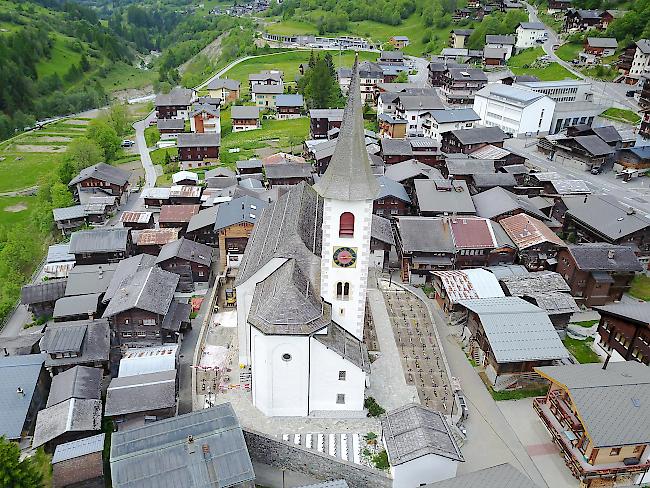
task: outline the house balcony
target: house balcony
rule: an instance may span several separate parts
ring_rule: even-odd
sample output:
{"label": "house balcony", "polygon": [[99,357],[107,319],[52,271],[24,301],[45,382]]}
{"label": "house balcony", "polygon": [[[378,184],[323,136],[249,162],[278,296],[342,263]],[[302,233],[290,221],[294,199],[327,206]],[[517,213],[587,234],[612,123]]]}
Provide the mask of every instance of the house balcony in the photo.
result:
{"label": "house balcony", "polygon": [[600,478],[615,478],[643,472],[650,469],[650,459],[644,463],[628,464],[624,462],[606,463],[595,465],[590,464],[579,449],[574,446],[571,439],[575,439],[575,432],[566,429],[551,410],[550,406],[546,401],[546,397],[538,397],[533,400],[533,407],[551,435],[553,441],[559,448],[567,466],[571,471],[574,477],[580,480]]}

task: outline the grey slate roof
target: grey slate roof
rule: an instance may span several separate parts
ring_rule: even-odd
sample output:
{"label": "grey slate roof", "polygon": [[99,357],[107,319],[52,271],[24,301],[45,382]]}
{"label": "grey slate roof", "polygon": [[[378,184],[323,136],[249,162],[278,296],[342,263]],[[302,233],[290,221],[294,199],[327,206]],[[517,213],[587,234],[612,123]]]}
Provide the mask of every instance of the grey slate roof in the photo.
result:
{"label": "grey slate roof", "polygon": [[51,463],[54,464],[76,458],[102,451],[104,446],[105,434],[101,433],[96,435],[69,442],[61,444],[57,446],[53,455]]}
{"label": "grey slate roof", "polygon": [[521,22],[519,25],[524,29],[542,29],[542,30],[546,29],[546,26],[541,22]]}
{"label": "grey slate roof", "polygon": [[[46,367],[66,366],[71,365],[107,362],[109,358],[110,338],[110,328],[107,320],[103,319],[83,320],[49,324],[40,345],[41,350],[48,353],[45,362]],[[50,354],[50,347],[61,349],[77,347],[79,337],[83,333],[79,356],[54,358]],[[71,329],[68,333],[67,329]]]}
{"label": "grey slate roof", "polygon": [[451,433],[449,426],[442,413],[430,409],[417,404],[408,404],[402,407],[387,412],[381,418],[382,431],[388,454],[390,465],[396,466],[426,455],[433,454],[461,462],[465,461]]}
{"label": "grey slate roof", "polygon": [[217,218],[218,212],[221,205],[214,205],[216,206],[209,207],[200,211],[192,217],[188,225],[187,232],[189,233],[202,228],[209,227],[213,227]]}
{"label": "grey slate roof", "polygon": [[254,94],[282,94],[284,90],[284,86],[279,84],[253,84],[251,91]]}
{"label": "grey slate roof", "polygon": [[218,167],[204,172],[204,177],[205,179],[217,177],[236,177],[236,173],[229,168],[225,167]]}
{"label": "grey slate roof", "polygon": [[399,103],[405,110],[415,110],[419,111],[430,110],[444,110],[444,105],[437,95],[419,95],[401,94],[395,99],[395,103]]}
{"label": "grey slate roof", "polygon": [[297,163],[290,162],[286,163],[267,165],[265,169],[267,179],[299,178],[304,178],[306,179],[310,177],[312,173],[312,165],[307,163]]}
{"label": "grey slate roof", "polygon": [[243,283],[274,257],[293,258],[299,259],[303,264],[316,272],[320,269],[320,259],[322,240],[322,222],[323,200],[310,185],[301,182],[267,207],[259,218],[248,241],[247,247],[235,281],[236,286]]}
{"label": "grey slate roof", "polygon": [[397,220],[397,226],[402,245],[402,249],[406,252],[438,252],[453,253],[455,249],[451,232],[451,226],[445,224],[442,218],[422,217],[399,217]]}
{"label": "grey slate roof", "polygon": [[161,93],[157,94],[155,100],[155,106],[189,106],[193,96],[193,90],[180,87],[173,87],[168,94]]}
{"label": "grey slate roof", "polygon": [[650,302],[637,302],[625,303],[621,302],[607,305],[592,307],[602,314],[609,315],[620,318],[624,320],[641,324],[650,324]]}
{"label": "grey slate roof", "polygon": [[64,296],[68,280],[66,279],[56,279],[34,284],[24,285],[21,290],[21,302],[26,305],[31,304],[55,301]]}
{"label": "grey slate roof", "polygon": [[[45,358],[45,354],[35,354],[31,355],[0,357],[0,434],[9,439],[19,439],[22,431]],[[25,395],[16,393],[19,387]]]}
{"label": "grey slate roof", "polygon": [[75,205],[70,207],[54,208],[52,211],[55,222],[59,222],[65,220],[71,220],[83,218],[87,215],[84,210],[84,205]]}
{"label": "grey slate roof", "polygon": [[90,265],[75,265],[69,272],[67,285],[65,289],[65,296],[69,296],[96,293],[104,293],[107,289],[118,265],[114,263],[110,264]]}
{"label": "grey slate roof", "polygon": [[[467,186],[466,182],[462,180],[446,180],[442,183],[441,180],[427,180],[419,179],[414,181],[418,205],[421,212],[432,212],[454,214],[452,213],[470,214],[474,214],[476,210]],[[441,183],[452,186],[451,191],[441,189]]]}
{"label": "grey slate roof", "polygon": [[72,432],[84,432],[97,431],[101,429],[102,409],[102,401],[95,399],[79,399],[73,398],[45,409],[38,412],[32,445],[35,448],[55,439],[64,434]]}
{"label": "grey slate roof", "polygon": [[450,175],[473,175],[479,173],[487,173],[494,174],[495,169],[494,160],[489,160],[475,159],[467,157],[468,158],[450,158],[446,160],[445,164]]}
{"label": "grey slate roof", "polygon": [[[620,246],[603,243],[586,243],[578,245],[571,245],[567,247],[576,262],[578,268],[585,271],[642,271],[643,267],[631,248],[626,246]],[[609,258],[609,251],[613,251],[614,255],[612,259]]]}
{"label": "grey slate roof", "polygon": [[253,106],[231,106],[231,119],[259,119],[260,115],[260,108]]}
{"label": "grey slate roof", "polygon": [[547,222],[549,218],[541,212],[525,197],[514,194],[500,187],[495,187],[472,196],[473,201],[476,208],[477,215],[490,219],[517,209],[521,209],[526,213]]}
{"label": "grey slate roof", "polygon": [[364,371],[369,374],[370,372],[370,362],[366,345],[343,328],[334,322],[331,322],[328,327],[327,334],[316,334],[313,336],[317,341],[321,343]]}
{"label": "grey slate roof", "polygon": [[111,229],[99,229],[79,231],[72,234],[70,241],[70,252],[74,254],[89,253],[126,251],[129,233],[129,229],[119,228]]}
{"label": "grey slate roof", "polygon": [[446,123],[477,121],[481,119],[472,108],[465,108],[463,109],[457,109],[431,110],[429,113],[434,120],[439,124]]}
{"label": "grey slate roof", "polygon": [[393,234],[390,220],[380,216],[374,214],[372,215],[371,232],[371,237],[380,241],[391,245],[395,245],[395,242]]}
{"label": "grey slate roof", "polygon": [[[218,406],[163,420],[141,427],[113,434],[110,457],[112,480],[114,488],[194,488],[198,487],[225,488],[253,480],[255,476],[241,428],[231,405],[227,403]],[[188,448],[188,436],[192,437],[193,450]],[[210,473],[217,473],[216,480],[211,480]]]}
{"label": "grey slate roof", "polygon": [[246,222],[255,224],[261,216],[263,211],[267,207],[267,203],[257,198],[249,196],[243,196],[224,203],[219,205],[214,226],[215,230],[219,230],[241,222]]}
{"label": "grey slate roof", "polygon": [[91,177],[103,181],[116,185],[123,186],[128,181],[129,173],[119,168],[103,163],[98,163],[98,164],[91,166],[80,171],[80,173],[71,180],[69,186],[75,185]]}
{"label": "grey slate roof", "polygon": [[561,359],[569,356],[546,312],[518,297],[501,297],[497,298],[473,299],[460,301],[461,305],[478,314],[487,339],[498,363]]}
{"label": "grey slate roof", "polygon": [[42,332],[34,333],[22,334],[15,336],[4,336],[0,337],[0,349],[8,355],[26,355],[31,354],[34,347],[40,340],[43,336]]}
{"label": "grey slate roof", "polygon": [[599,48],[607,48],[616,49],[618,46],[618,41],[614,38],[587,37],[587,42],[589,46]]}
{"label": "grey slate roof", "polygon": [[118,313],[135,308],[162,315],[167,313],[179,280],[179,275],[165,271],[156,267],[141,270],[123,281],[122,286],[110,301],[103,315],[105,318],[113,316]]}
{"label": "grey slate roof", "polygon": [[379,185],[379,193],[376,199],[381,199],[387,197],[394,197],[407,203],[411,203],[411,200],[403,185],[396,181],[392,179],[385,176],[376,177]]}
{"label": "grey slate roof", "polygon": [[262,168],[262,161],[259,159],[249,159],[247,160],[241,160],[236,162],[236,168],[239,170],[243,169]]}
{"label": "grey slate roof", "polygon": [[374,200],[379,191],[378,185],[370,167],[370,162],[366,148],[362,112],[358,60],[356,58],[353,70],[353,76],[350,84],[348,100],[345,109],[342,123],[334,152],[327,169],[314,188],[318,194],[324,198],[352,201],[363,200]]}
{"label": "grey slate roof", "polygon": [[505,187],[513,187],[517,185],[516,179],[513,174],[505,173],[500,173],[482,174],[473,174],[473,184],[478,188],[482,188]]}
{"label": "grey slate roof", "polygon": [[172,407],[176,406],[176,369],[164,371],[130,376],[113,378],[108,386],[104,416],[108,417],[140,412],[145,412]]}
{"label": "grey slate roof", "polygon": [[577,410],[578,415],[595,447],[599,448],[629,445],[646,444],[650,441],[650,376],[647,365],[633,361],[610,362],[604,371],[601,364],[585,364],[565,366],[551,366],[536,368],[542,375],[567,388]]}
{"label": "grey slate roof", "polygon": [[62,297],[56,301],[53,314],[53,318],[58,318],[76,315],[82,315],[91,313],[96,314],[98,308],[100,293],[95,293],[93,294],[79,295]]}
{"label": "grey slate roof", "polygon": [[494,44],[513,45],[514,47],[515,41],[515,35],[485,35],[485,44]]}
{"label": "grey slate roof", "polygon": [[218,133],[183,133],[178,135],[177,140],[177,145],[179,148],[186,147],[207,147],[220,146],[221,140],[221,135]]}
{"label": "grey slate roof", "polygon": [[599,156],[608,155],[614,153],[614,149],[611,147],[599,137],[596,135],[586,135],[582,136],[577,136],[573,138],[574,141],[592,156]]}
{"label": "grey slate roof", "polygon": [[461,129],[450,131],[460,142],[461,144],[466,145],[481,143],[486,143],[490,144],[498,142],[503,142],[506,138],[505,133],[498,127],[477,127],[470,129]]}
{"label": "grey slate roof", "polygon": [[213,248],[207,245],[190,240],[183,237],[182,238],[163,245],[159,254],[156,260],[156,265],[173,258],[178,258],[209,267],[212,260],[212,254]]}
{"label": "grey slate roof", "polygon": [[156,257],[148,254],[140,254],[121,260],[117,265],[115,270],[111,277],[107,288],[104,294],[102,301],[107,304],[110,301],[126,279],[131,277],[138,271],[152,267],[156,261]]}
{"label": "grey slate roof", "polygon": [[185,121],[182,119],[157,119],[157,128],[160,130],[176,130],[180,132],[184,130],[185,125]]}
{"label": "grey slate roof", "polygon": [[426,485],[422,488],[524,488],[540,488],[535,483],[510,464],[502,464],[474,472],[457,476],[453,478]]}
{"label": "grey slate roof", "polygon": [[533,272],[520,276],[507,276],[500,279],[509,294],[515,296],[521,296],[533,293],[559,292],[569,292],[570,288],[560,274],[549,271],[543,271],[539,272]]}
{"label": "grey slate roof", "polygon": [[75,366],[67,370],[54,376],[51,385],[46,407],[50,407],[71,398],[84,399],[101,399],[101,389],[100,384],[102,377],[102,369],[84,366]]}
{"label": "grey slate roof", "polygon": [[302,95],[298,94],[283,94],[276,97],[276,107],[304,107],[304,100]]}
{"label": "grey slate roof", "polygon": [[428,178],[437,178],[442,179],[442,175],[439,170],[413,159],[408,160],[386,166],[384,176],[389,179],[393,180],[397,182],[401,182],[414,177],[421,176]]}
{"label": "grey slate roof", "polygon": [[567,213],[575,220],[583,223],[600,234],[605,238],[613,240],[621,239],[628,235],[646,228],[650,225],[650,220],[644,215],[631,210],[627,205],[621,204],[615,195],[590,195],[588,196],[567,196],[562,199],[567,208]]}
{"label": "grey slate roof", "polygon": [[206,90],[215,90],[223,88],[230,90],[235,90],[239,89],[240,85],[240,81],[226,78],[215,78],[210,81],[206,86]]}

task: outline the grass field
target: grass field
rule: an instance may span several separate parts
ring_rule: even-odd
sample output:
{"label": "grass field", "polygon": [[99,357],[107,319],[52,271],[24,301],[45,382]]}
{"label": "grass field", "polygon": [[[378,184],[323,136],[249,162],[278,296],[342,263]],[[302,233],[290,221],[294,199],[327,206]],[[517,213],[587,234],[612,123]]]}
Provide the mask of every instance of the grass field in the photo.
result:
{"label": "grass field", "polygon": [[601,114],[602,117],[617,121],[631,124],[636,125],[641,121],[641,117],[636,113],[630,110],[623,109],[617,108],[609,108]]}
{"label": "grass field", "polygon": [[579,52],[583,50],[583,45],[579,43],[567,43],[560,46],[555,52],[558,57],[563,60],[569,62],[577,58]]}
{"label": "grass field", "polygon": [[4,158],[0,163],[0,193],[27,188],[36,184],[39,177],[45,175],[52,169],[56,169],[61,160],[61,153],[35,152],[24,152],[0,151],[0,157]]}
{"label": "grass field", "polygon": [[[248,93],[248,75],[263,70],[280,70],[284,72],[284,79],[285,83],[290,83],[294,82],[299,72],[299,64],[308,62],[311,52],[308,50],[294,50],[296,51],[283,52],[275,54],[264,55],[247,60],[235,66],[224,75],[228,78],[241,81],[241,88],[242,96]],[[341,54],[333,53],[333,58],[336,66],[351,66],[354,59],[354,52],[350,51],[345,51]],[[377,53],[360,52],[359,57],[361,61],[366,60],[375,60],[377,57]]]}
{"label": "grass field", "polygon": [[58,34],[54,38],[54,43],[52,49],[51,56],[49,60],[43,62],[39,62],[36,67],[37,74],[39,78],[57,73],[61,77],[65,75],[72,64],[78,64],[81,58],[81,53],[71,49],[69,44],[75,40]]}
{"label": "grass field", "polygon": [[540,47],[528,49],[510,58],[507,63],[510,68],[515,75],[530,75],[538,77],[542,81],[547,81],[562,80],[567,78],[572,79],[578,78],[558,63],[551,63],[543,67],[531,67],[539,57],[544,55],[543,49]]}
{"label": "grass field", "polygon": [[580,364],[589,363],[596,363],[600,362],[600,357],[592,350],[591,345],[595,339],[589,338],[586,340],[578,340],[567,337],[562,341],[567,349],[575,358]]}
{"label": "grass field", "polygon": [[127,89],[140,89],[152,84],[158,76],[157,70],[142,70],[126,63],[122,62],[118,62],[111,66],[111,69],[105,78],[98,78],[100,83],[107,92],[112,92]]}
{"label": "grass field", "polygon": [[631,288],[628,293],[632,296],[641,300],[650,301],[650,277],[642,274],[637,274],[633,280],[631,284]]}

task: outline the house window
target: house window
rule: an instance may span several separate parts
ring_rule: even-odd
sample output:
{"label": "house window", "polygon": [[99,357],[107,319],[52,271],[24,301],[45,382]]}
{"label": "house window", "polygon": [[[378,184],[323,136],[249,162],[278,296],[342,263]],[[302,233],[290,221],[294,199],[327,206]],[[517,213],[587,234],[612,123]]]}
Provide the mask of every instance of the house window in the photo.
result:
{"label": "house window", "polygon": [[354,237],[354,229],[355,219],[353,214],[349,212],[345,212],[340,215],[339,230],[339,237]]}
{"label": "house window", "polygon": [[621,448],[612,448],[610,452],[610,456],[618,456],[620,454],[621,450]]}
{"label": "house window", "polygon": [[129,331],[123,331],[122,333],[122,337],[131,337],[132,335],[133,334]]}
{"label": "house window", "polygon": [[154,326],[156,323],[155,319],[143,319],[143,325],[148,326]]}
{"label": "house window", "polygon": [[144,331],[137,331],[136,333],[137,337],[143,338],[141,337],[146,337],[146,332]]}
{"label": "house window", "polygon": [[340,300],[347,300],[349,299],[350,291],[350,284],[347,282],[337,282],[336,289],[336,298]]}
{"label": "house window", "polygon": [[346,379],[346,371],[339,371],[338,376],[339,381],[345,381]]}
{"label": "house window", "polygon": [[336,401],[337,404],[345,404],[345,394],[337,394]]}

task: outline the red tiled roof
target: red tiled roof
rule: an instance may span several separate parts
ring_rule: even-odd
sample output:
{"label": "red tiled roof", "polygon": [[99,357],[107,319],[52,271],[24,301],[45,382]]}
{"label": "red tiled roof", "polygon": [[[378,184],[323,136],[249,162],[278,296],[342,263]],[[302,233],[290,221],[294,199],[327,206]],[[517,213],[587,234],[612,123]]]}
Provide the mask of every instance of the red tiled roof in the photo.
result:
{"label": "red tiled roof", "polygon": [[453,217],[451,220],[451,226],[455,247],[459,249],[469,249],[492,248],[497,248],[496,240],[491,227],[491,223],[489,220],[480,218],[469,218]]}

